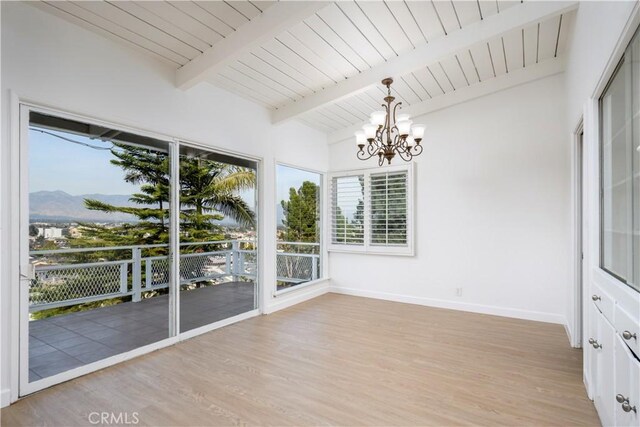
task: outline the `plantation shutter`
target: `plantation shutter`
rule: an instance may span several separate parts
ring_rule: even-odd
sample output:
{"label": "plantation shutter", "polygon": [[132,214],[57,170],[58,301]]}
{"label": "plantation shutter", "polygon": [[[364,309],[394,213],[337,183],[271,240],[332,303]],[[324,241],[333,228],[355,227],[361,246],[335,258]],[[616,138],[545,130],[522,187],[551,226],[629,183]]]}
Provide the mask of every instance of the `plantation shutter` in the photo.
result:
{"label": "plantation shutter", "polygon": [[370,210],[370,222],[369,245],[374,246],[408,246],[408,175],[406,171],[397,171],[396,172],[374,173],[370,174],[369,196]]}
{"label": "plantation shutter", "polygon": [[331,213],[332,244],[337,245],[351,245],[364,246],[364,208],[365,204],[364,195],[364,175],[348,176],[334,177],[331,182],[331,192],[332,196]]}

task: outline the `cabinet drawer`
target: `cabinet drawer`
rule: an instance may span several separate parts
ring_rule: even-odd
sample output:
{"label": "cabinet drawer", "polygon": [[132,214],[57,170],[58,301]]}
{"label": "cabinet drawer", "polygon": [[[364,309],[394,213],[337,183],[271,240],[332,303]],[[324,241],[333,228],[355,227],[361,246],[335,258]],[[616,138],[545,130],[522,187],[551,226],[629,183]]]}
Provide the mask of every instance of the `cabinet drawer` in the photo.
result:
{"label": "cabinet drawer", "polygon": [[613,323],[614,317],[614,309],[615,305],[612,296],[603,290],[599,285],[594,283],[591,288],[592,290],[592,295],[588,298],[591,298],[598,308],[604,315],[606,319]]}
{"label": "cabinet drawer", "polygon": [[620,336],[617,336],[615,346],[615,400],[615,426],[631,426],[636,427],[640,425],[640,418],[638,412],[640,409],[640,363],[629,350]]}
{"label": "cabinet drawer", "polygon": [[635,355],[640,357],[640,336],[639,313],[635,313],[635,316],[629,313],[618,305],[616,305],[615,320],[614,325],[618,334],[621,338],[635,354]]}

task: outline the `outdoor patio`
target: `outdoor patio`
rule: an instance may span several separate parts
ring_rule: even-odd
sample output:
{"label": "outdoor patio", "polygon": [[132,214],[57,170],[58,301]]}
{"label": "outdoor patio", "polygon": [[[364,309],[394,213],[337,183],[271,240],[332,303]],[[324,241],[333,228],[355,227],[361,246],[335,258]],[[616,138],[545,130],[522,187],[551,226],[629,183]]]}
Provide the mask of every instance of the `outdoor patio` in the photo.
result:
{"label": "outdoor patio", "polygon": [[[164,295],[136,302],[130,302],[30,322],[29,379],[33,381],[159,341],[168,337],[168,296]],[[180,292],[180,327],[183,332],[252,310],[254,306],[255,287],[254,282],[228,282],[222,284]]]}

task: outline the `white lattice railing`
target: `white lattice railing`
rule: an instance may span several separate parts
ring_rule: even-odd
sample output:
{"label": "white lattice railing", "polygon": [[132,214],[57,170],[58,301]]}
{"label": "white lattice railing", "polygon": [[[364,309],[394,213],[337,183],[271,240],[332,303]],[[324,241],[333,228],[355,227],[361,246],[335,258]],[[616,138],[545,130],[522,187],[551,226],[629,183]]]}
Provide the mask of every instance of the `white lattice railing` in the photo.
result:
{"label": "white lattice railing", "polygon": [[[30,255],[39,261],[53,263],[35,265],[35,278],[30,287],[30,311],[34,312],[42,310],[119,297],[130,296],[134,302],[140,301],[143,293],[169,287],[169,258],[165,256],[143,256],[143,252],[166,249],[167,245],[159,245],[130,246],[32,251]],[[183,287],[202,282],[245,279],[254,280],[257,275],[257,255],[254,242],[234,240],[196,243],[182,243],[181,247],[188,247],[191,251],[195,247],[214,246],[222,249],[189,253],[180,256],[180,282]],[[278,281],[296,284],[319,278],[319,244],[307,243],[283,242],[278,244],[278,252],[276,256]],[[71,255],[94,254],[103,252],[130,253],[130,258],[121,260],[72,263],[58,260]]]}
{"label": "white lattice railing", "polygon": [[318,279],[321,276],[320,271],[320,243],[292,242],[277,242],[277,248],[276,267],[277,281],[286,283],[297,284]]}

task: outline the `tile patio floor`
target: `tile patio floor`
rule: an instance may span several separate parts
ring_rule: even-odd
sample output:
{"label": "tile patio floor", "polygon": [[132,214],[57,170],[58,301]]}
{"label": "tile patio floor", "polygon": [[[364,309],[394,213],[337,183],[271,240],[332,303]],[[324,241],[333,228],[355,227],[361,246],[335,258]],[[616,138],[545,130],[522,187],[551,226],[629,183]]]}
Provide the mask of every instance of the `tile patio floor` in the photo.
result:
{"label": "tile patio floor", "polygon": [[[153,343],[168,337],[168,296],[162,295],[135,303],[131,302],[39,320],[30,321],[29,330],[29,370],[30,382]],[[186,331],[252,310],[254,306],[254,282],[229,282],[223,284],[181,292],[180,305],[181,331]]]}

